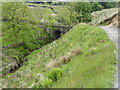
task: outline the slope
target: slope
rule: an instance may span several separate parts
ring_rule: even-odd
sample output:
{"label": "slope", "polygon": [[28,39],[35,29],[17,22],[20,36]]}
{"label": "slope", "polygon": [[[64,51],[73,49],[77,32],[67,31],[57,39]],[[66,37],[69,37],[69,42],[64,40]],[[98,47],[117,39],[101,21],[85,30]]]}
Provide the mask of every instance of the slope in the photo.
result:
{"label": "slope", "polygon": [[72,87],[99,88],[108,88],[112,87],[112,83],[114,79],[115,67],[113,65],[117,63],[115,51],[116,51],[116,47],[106,34],[105,31],[98,27],[96,27],[84,24],[80,24],[75,27],[70,31],[62,36],[62,37],[52,43],[48,44],[44,46],[40,49],[33,52],[32,53],[32,54],[27,57],[29,59],[28,62],[14,73],[9,74],[3,77],[2,82],[3,80],[3,87],[12,88],[20,87],[25,88],[32,87],[36,88],[51,87],[62,87],[62,88],[66,87],[68,88]]}

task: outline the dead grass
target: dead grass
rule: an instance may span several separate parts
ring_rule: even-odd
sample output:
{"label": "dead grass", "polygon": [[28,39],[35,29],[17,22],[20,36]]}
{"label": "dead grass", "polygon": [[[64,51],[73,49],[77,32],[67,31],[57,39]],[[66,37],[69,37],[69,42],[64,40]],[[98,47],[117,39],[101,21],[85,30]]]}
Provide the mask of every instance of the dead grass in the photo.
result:
{"label": "dead grass", "polygon": [[65,55],[56,60],[51,61],[45,66],[49,69],[50,69],[63,65],[61,64],[66,64],[70,61],[72,57],[77,56],[81,54],[82,54],[82,52],[81,48],[77,48],[75,49],[70,52],[69,52]]}

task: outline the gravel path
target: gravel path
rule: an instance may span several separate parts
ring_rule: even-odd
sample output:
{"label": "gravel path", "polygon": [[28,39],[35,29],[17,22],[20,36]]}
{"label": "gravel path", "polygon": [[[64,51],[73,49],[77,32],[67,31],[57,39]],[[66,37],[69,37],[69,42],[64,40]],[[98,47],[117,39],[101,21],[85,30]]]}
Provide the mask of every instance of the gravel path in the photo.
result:
{"label": "gravel path", "polygon": [[[117,40],[120,40],[120,39],[117,38],[120,38],[118,35],[119,31],[120,33],[120,28],[107,26],[101,26],[101,28],[105,30],[107,33],[110,39],[116,44],[117,48],[119,48],[120,43],[120,41]],[[120,72],[117,71],[120,70],[120,68],[118,68],[118,64],[116,67],[117,73],[115,74],[116,80],[115,80],[113,88],[118,88],[118,86],[120,90],[120,86],[117,85],[120,84],[120,83],[117,82],[120,81],[120,77],[118,80],[118,73],[120,73]],[[118,56],[117,59],[120,60],[120,56],[118,52]],[[118,63],[119,63],[119,62],[118,61]],[[119,49],[119,50],[120,50],[120,49]]]}

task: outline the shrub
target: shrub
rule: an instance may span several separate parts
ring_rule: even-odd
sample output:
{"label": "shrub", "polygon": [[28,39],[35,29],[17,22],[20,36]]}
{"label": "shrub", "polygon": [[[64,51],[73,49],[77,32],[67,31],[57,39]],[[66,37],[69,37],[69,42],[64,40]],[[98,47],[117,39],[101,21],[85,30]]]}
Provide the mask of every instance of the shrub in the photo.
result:
{"label": "shrub", "polygon": [[100,4],[97,2],[92,2],[91,4],[92,8],[92,12],[97,11],[99,11],[105,8]]}
{"label": "shrub", "polygon": [[49,87],[52,83],[52,80],[50,79],[45,79],[41,81],[41,86],[45,88]]}
{"label": "shrub", "polygon": [[91,6],[89,2],[74,2],[76,3],[72,3],[71,7],[73,7],[69,10],[76,13],[77,14],[73,17],[77,17],[75,18],[79,21],[77,22],[90,22],[92,20],[91,15]]}
{"label": "shrub", "polygon": [[99,4],[101,4],[105,9],[109,8],[113,8],[118,7],[118,2],[99,2]]}
{"label": "shrub", "polygon": [[52,80],[52,81],[56,81],[62,77],[63,71],[59,68],[55,68],[51,70],[50,71],[48,74],[48,78]]}
{"label": "shrub", "polygon": [[52,80],[47,78],[48,79],[39,80],[41,81],[37,82],[34,86],[31,87],[34,88],[47,88],[52,84]]}

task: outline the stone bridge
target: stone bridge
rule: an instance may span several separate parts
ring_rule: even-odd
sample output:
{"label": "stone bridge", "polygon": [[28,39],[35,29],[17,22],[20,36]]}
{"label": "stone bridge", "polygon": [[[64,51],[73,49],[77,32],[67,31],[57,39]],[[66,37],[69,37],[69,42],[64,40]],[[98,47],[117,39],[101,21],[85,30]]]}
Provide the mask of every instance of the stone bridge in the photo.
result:
{"label": "stone bridge", "polygon": [[61,37],[61,35],[62,35],[69,31],[72,27],[58,26],[52,26],[50,29],[49,27],[43,28],[43,29],[48,32],[48,33],[54,37],[54,41],[55,40]]}

